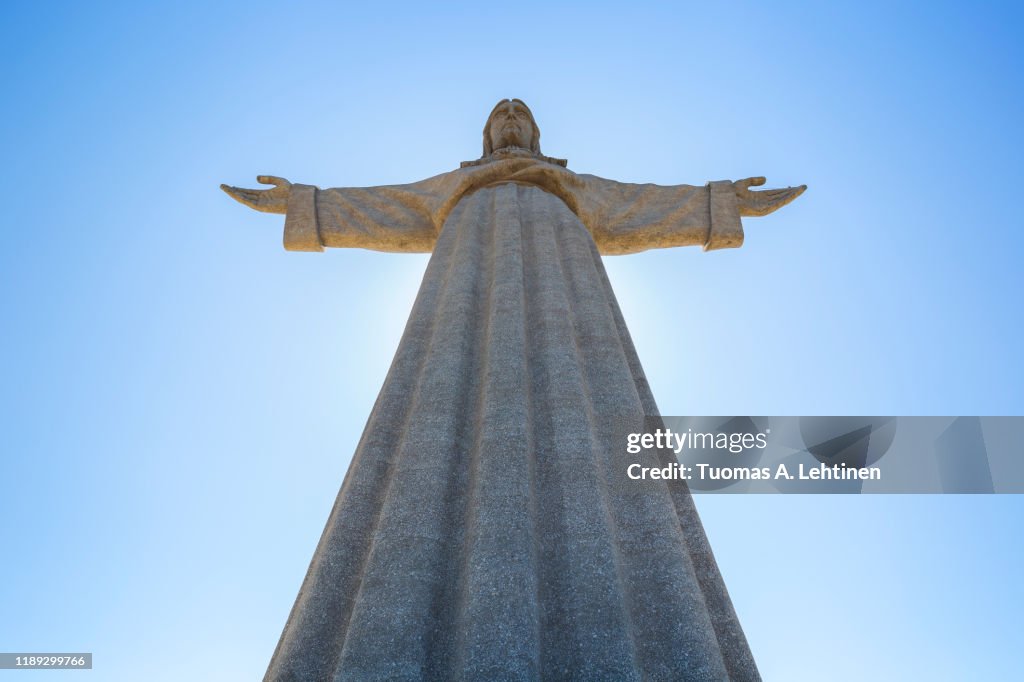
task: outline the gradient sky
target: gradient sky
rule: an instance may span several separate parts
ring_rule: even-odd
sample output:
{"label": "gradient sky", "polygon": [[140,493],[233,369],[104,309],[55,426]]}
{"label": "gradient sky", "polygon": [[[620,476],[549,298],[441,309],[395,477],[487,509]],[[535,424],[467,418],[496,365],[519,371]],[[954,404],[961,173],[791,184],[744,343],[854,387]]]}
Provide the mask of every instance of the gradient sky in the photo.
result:
{"label": "gradient sky", "polygon": [[[714,252],[677,248],[605,261],[663,414],[1024,415],[1020,263],[1024,26],[1016,4],[768,3],[455,3],[174,3],[23,3],[7,9],[0,34],[5,190],[0,300],[3,323],[0,394],[0,651],[92,651],[93,672],[32,673],[39,678],[114,680],[259,679],[265,670],[404,326],[427,257],[339,250],[321,254],[286,253],[281,248],[282,218],[245,210],[218,191],[219,182],[252,186],[259,172],[326,187],[412,182],[479,156],[483,121],[498,98],[522,97],[538,116],[544,153],[569,159],[569,168],[625,181],[669,184],[766,175],[770,186],[809,184],[806,195],[772,217],[748,221],[744,249]],[[732,497],[698,498],[707,531],[765,680],[1019,680],[1023,498],[1016,496]]]}

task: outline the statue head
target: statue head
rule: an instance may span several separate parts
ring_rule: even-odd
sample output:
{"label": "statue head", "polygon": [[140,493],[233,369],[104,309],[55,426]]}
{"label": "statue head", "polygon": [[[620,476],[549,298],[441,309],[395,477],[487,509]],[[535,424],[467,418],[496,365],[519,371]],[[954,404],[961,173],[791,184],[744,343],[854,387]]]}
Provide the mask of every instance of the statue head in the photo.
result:
{"label": "statue head", "polygon": [[483,156],[479,159],[462,162],[461,168],[485,165],[494,161],[516,158],[531,158],[565,167],[568,161],[560,159],[545,156],[540,153],[540,132],[530,109],[520,99],[506,99],[500,101],[493,109],[488,118],[483,131]]}
{"label": "statue head", "polygon": [[510,147],[518,147],[539,154],[540,150],[539,144],[540,132],[532,113],[525,103],[518,99],[506,99],[499,102],[493,109],[488,118],[483,131],[483,156],[488,158],[495,150]]}

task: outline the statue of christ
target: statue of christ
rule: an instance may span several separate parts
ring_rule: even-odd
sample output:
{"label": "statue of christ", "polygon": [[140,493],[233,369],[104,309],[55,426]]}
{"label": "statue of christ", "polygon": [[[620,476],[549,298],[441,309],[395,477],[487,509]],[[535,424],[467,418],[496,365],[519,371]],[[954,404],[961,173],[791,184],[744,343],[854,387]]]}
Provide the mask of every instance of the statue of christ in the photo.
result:
{"label": "statue of christ", "polygon": [[687,489],[657,481],[635,495],[616,485],[615,455],[625,447],[613,426],[623,418],[659,414],[605,272],[600,256],[696,244],[708,251],[742,245],[741,216],[763,216],[794,200],[806,187],[754,191],[764,178],[670,186],[622,183],[569,171],[565,161],[541,155],[539,129],[524,102],[506,99],[495,106],[483,130],[483,156],[453,171],[412,184],[323,190],[264,175],[257,179],[272,189],[221,188],[255,210],[285,214],[284,248],[305,251],[342,247],[432,254],[399,348],[367,424],[265,678],[269,680],[756,680],[760,678]]}

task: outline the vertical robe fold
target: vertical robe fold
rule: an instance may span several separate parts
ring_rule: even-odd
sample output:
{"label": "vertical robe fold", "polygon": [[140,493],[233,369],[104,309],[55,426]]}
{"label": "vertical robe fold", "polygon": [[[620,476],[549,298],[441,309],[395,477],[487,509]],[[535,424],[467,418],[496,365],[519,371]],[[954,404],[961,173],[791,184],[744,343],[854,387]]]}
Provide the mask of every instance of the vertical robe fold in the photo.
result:
{"label": "vertical robe fold", "polygon": [[658,412],[603,267],[599,253],[626,253],[652,247],[700,244],[709,249],[741,244],[742,230],[730,183],[710,183],[706,187],[630,185],[572,173],[550,164],[520,159],[476,166],[406,186],[326,190],[294,185],[286,221],[286,246],[300,251],[347,245],[389,251],[432,251],[432,257],[387,379],[378,397],[265,679],[269,680],[760,680],[697,515],[686,488],[652,484],[639,493],[613,484],[613,454],[624,449],[614,424]]}

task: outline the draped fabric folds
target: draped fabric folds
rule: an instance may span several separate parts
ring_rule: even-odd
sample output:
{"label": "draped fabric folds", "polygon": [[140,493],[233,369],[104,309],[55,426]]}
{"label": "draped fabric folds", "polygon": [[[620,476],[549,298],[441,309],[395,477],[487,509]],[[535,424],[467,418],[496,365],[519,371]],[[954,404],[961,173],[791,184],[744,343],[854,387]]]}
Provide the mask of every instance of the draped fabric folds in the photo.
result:
{"label": "draped fabric folds", "polygon": [[[405,231],[389,250],[432,250],[433,254],[395,358],[365,430],[265,679],[270,680],[753,680],[760,679],[687,490],[652,485],[637,495],[612,484],[612,452],[623,449],[612,426],[620,416],[658,413],[603,267],[594,229],[580,221],[581,201],[528,181],[465,184],[466,170],[430,182],[443,187],[395,221]],[[388,220],[346,195],[297,191],[288,218],[294,248],[323,244],[375,246],[358,220],[386,228]],[[692,188],[703,213],[685,226],[690,243],[708,243],[713,211],[710,188]]]}

